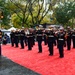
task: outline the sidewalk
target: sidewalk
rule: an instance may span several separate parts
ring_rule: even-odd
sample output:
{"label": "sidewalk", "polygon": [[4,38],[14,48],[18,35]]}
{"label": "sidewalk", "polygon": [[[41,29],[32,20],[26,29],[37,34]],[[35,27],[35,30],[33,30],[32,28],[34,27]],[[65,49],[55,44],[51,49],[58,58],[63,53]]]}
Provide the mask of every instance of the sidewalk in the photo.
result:
{"label": "sidewalk", "polygon": [[31,70],[19,65],[20,64],[17,64],[13,62],[7,58],[2,56],[0,56],[0,75],[41,75],[33,71],[31,71]]}

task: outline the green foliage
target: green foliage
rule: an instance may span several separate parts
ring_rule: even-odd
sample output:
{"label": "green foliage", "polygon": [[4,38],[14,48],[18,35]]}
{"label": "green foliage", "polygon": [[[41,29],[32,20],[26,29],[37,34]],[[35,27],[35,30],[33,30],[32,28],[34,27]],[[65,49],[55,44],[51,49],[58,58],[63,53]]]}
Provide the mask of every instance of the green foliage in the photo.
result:
{"label": "green foliage", "polygon": [[75,2],[69,2],[65,3],[63,5],[59,5],[58,9],[57,7],[55,11],[56,14],[55,15],[56,19],[59,23],[65,25],[66,23],[67,25],[70,20],[71,19],[75,17]]}
{"label": "green foliage", "polygon": [[10,22],[9,17],[10,13],[8,9],[6,8],[7,6],[6,0],[0,0],[0,9],[3,13],[3,18],[0,20],[2,20],[1,24],[4,28],[7,24],[7,27],[9,22]]}
{"label": "green foliage", "polygon": [[[9,1],[11,2],[8,7],[10,10],[11,11],[14,13],[12,14],[16,13],[16,16],[13,17],[14,20],[11,21],[13,21],[13,25],[16,26],[18,26],[23,27],[21,26],[28,27],[32,27],[33,25],[42,23],[49,22],[49,18],[47,21],[47,16],[46,15],[48,14],[50,7],[49,5],[48,8],[49,9],[46,9],[42,6],[44,6],[44,0],[41,0],[43,1],[39,0],[30,0],[32,1],[28,0],[17,0],[19,1],[13,0],[15,1],[11,0]],[[40,3],[39,1],[42,1],[41,2],[41,5]],[[13,9],[13,10],[12,11],[12,9]],[[14,19],[14,17],[15,17],[15,18]]]}
{"label": "green foliage", "polygon": [[[48,9],[46,8],[44,8],[44,0],[7,0],[9,1],[4,0],[0,0],[0,7],[3,12],[4,19],[3,17],[2,21],[2,25],[6,28],[10,27],[9,26],[9,23],[12,22],[15,27],[21,28],[22,26],[27,27],[31,27],[36,24],[50,23],[52,24],[56,23],[56,21],[57,19],[57,22],[63,24],[63,25],[68,24],[73,24],[71,23],[70,23],[72,19],[75,19],[75,2],[65,3],[64,4],[65,0],[62,0],[60,1],[64,3],[63,7],[62,5],[59,5],[59,8],[55,9],[53,7],[57,2],[59,0],[51,0],[51,3],[46,5],[46,7],[48,7]],[[51,16],[47,13],[51,10],[55,11],[54,12],[52,16]],[[12,21],[10,21],[10,16],[11,18]]]}

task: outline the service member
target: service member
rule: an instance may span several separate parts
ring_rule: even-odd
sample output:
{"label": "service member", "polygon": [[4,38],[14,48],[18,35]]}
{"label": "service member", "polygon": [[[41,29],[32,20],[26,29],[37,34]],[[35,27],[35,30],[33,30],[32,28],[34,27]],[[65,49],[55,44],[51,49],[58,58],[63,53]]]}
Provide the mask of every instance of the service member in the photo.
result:
{"label": "service member", "polygon": [[24,46],[25,34],[24,30],[21,30],[20,35],[20,39],[21,49],[24,49]]}
{"label": "service member", "polygon": [[75,27],[74,30],[72,33],[72,38],[73,44],[73,48],[75,48]]}
{"label": "service member", "polygon": [[15,43],[14,37],[15,37],[14,33],[15,35],[15,31],[13,30],[12,29],[10,34],[11,44],[12,48],[13,47]]}
{"label": "service member", "polygon": [[29,29],[29,33],[27,34],[27,38],[28,46],[28,50],[32,50],[33,44],[32,43],[32,39],[33,35],[32,34],[31,29]]}
{"label": "service member", "polygon": [[64,29],[62,28],[60,28],[60,30],[57,36],[58,40],[58,46],[60,58],[63,58],[64,56],[64,48],[65,40],[65,36]]}
{"label": "service member", "polygon": [[37,53],[42,53],[42,40],[43,34],[42,29],[39,28],[36,32],[38,45],[39,52]]}
{"label": "service member", "polygon": [[49,51],[49,55],[52,56],[54,52],[52,51],[54,51],[53,48],[55,37],[54,39],[55,35],[52,29],[50,29],[47,34],[48,38],[48,43]]}
{"label": "service member", "polygon": [[67,45],[67,50],[70,50],[71,48],[71,41],[72,33],[70,27],[67,27],[66,37]]}
{"label": "service member", "polygon": [[14,34],[14,39],[16,49],[18,46],[19,48],[19,33],[18,29],[17,29]]}

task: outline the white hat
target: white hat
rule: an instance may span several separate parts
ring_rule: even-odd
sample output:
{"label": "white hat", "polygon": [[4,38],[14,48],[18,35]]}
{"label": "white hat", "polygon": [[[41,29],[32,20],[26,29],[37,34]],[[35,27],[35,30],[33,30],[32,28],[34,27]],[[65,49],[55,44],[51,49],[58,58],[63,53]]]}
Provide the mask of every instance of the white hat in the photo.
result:
{"label": "white hat", "polygon": [[75,31],[75,28],[74,29]]}
{"label": "white hat", "polygon": [[39,27],[44,27],[41,25],[39,25]]}
{"label": "white hat", "polygon": [[60,30],[64,30],[63,26],[62,28],[61,26]]}

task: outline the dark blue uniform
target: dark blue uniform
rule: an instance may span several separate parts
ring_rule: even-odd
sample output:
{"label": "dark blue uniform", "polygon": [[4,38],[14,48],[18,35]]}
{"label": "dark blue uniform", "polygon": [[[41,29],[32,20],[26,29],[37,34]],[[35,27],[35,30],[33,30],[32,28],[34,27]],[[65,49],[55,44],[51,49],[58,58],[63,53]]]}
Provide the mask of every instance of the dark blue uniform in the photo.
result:
{"label": "dark blue uniform", "polygon": [[73,44],[73,48],[75,48],[75,29],[72,34],[72,38]]}
{"label": "dark blue uniform", "polygon": [[20,35],[20,39],[21,49],[24,49],[24,44],[25,34],[24,30],[21,30]]}
{"label": "dark blue uniform", "polygon": [[65,38],[65,33],[63,32],[59,32],[57,36],[58,42],[58,46],[60,57],[60,58],[64,57],[64,50]]}
{"label": "dark blue uniform", "polygon": [[39,51],[38,53],[42,53],[42,40],[43,34],[42,30],[37,30],[36,34],[37,36],[38,45]]}
{"label": "dark blue uniform", "polygon": [[55,37],[54,39],[55,36],[53,31],[51,29],[47,34],[48,38],[48,42],[49,52],[50,54],[48,55],[53,55],[53,49],[54,41]]}
{"label": "dark blue uniform", "polygon": [[18,46],[19,42],[19,32],[17,31],[15,31],[14,36],[15,47],[18,47],[19,45]]}
{"label": "dark blue uniform", "polygon": [[44,40],[44,44],[47,45],[47,32],[48,31],[44,30],[43,35]]}
{"label": "dark blue uniform", "polygon": [[66,38],[67,42],[67,50],[70,50],[71,48],[71,41],[72,33],[69,29],[66,34],[67,34],[67,40]]}
{"label": "dark blue uniform", "polygon": [[13,47],[15,42],[14,43],[15,39],[14,41],[15,34],[13,30],[10,34],[11,44],[12,48]]}
{"label": "dark blue uniform", "polygon": [[32,37],[33,37],[32,33],[28,33],[30,34],[27,34],[27,38],[28,44],[28,50],[32,50],[33,45],[32,42]]}

